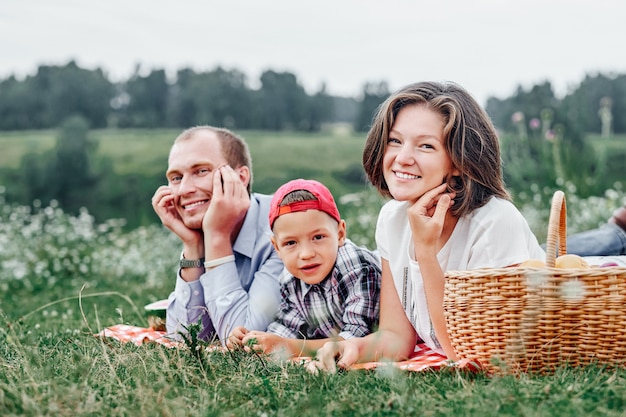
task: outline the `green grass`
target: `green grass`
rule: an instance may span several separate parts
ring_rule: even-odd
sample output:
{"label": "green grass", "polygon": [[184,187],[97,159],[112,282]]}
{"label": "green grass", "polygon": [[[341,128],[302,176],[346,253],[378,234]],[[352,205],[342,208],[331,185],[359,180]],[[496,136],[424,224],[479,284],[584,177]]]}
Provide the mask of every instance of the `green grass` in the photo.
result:
{"label": "green grass", "polygon": [[[33,212],[26,208],[0,204],[0,415],[5,416],[311,416],[327,415],[348,416],[621,416],[626,415],[626,369],[609,370],[601,367],[563,368],[550,375],[493,376],[454,370],[429,371],[417,373],[398,371],[357,371],[312,375],[300,366],[240,351],[229,354],[173,348],[149,344],[139,346],[93,337],[102,328],[120,323],[147,326],[148,320],[142,308],[145,304],[165,297],[172,290],[180,244],[172,234],[155,224],[125,233],[115,221],[96,225],[87,213],[73,217],[52,206]],[[379,204],[372,200],[363,204],[375,212]]]}
{"label": "green grass", "polygon": [[[298,366],[240,352],[225,354],[173,349],[149,344],[138,347],[92,336],[102,328],[121,323],[148,327],[143,305],[166,297],[172,291],[180,242],[158,224],[125,231],[114,221],[96,224],[86,211],[74,218],[56,207],[44,207],[35,211],[5,202],[0,188],[0,416],[289,416],[293,415],[384,416],[426,415],[432,416],[626,416],[626,371],[591,367],[581,369],[563,368],[550,375],[492,376],[451,370],[414,373],[398,371],[358,371],[313,375]],[[338,196],[364,188],[340,179],[360,163],[364,135],[311,134],[244,132],[254,158],[255,190],[273,192],[272,187],[297,175],[324,180]],[[168,151],[179,130],[92,131],[91,135],[99,141],[99,152],[111,158],[118,173],[144,171],[153,175],[163,175]],[[599,224],[625,197],[622,188],[608,190],[605,196],[582,199],[566,185],[569,230],[581,230]],[[355,198],[342,202],[342,215],[346,218],[351,239],[373,248],[373,231],[381,200],[370,190],[360,191]],[[0,134],[0,166],[16,167],[26,151],[43,152],[54,147],[55,131],[36,132],[5,132]],[[531,185],[521,208],[536,234],[545,233],[550,194]],[[621,150],[617,140],[607,143]]]}
{"label": "green grass", "polygon": [[55,144],[56,132],[51,130],[39,130],[35,131],[20,131],[0,132],[0,149],[3,149],[0,153],[0,167],[14,169],[19,168],[23,155],[29,152],[38,153],[42,153],[53,148]]}
{"label": "green grass", "polygon": [[[10,365],[21,367],[20,373],[11,371],[2,386],[3,394],[0,406],[3,415],[110,416],[218,416],[320,416],[399,416],[414,415],[437,416],[623,416],[626,380],[624,372],[609,372],[594,368],[578,371],[562,370],[551,376],[492,377],[445,371],[439,372],[405,373],[350,372],[334,375],[311,375],[296,365],[272,363],[238,351],[232,355],[208,354],[202,363],[187,351],[151,346],[138,347],[98,340],[79,333],[20,340]],[[53,363],[42,368],[42,360]]]}
{"label": "green grass", "polygon": [[[283,183],[298,176],[316,179],[323,182],[334,192],[342,194],[348,192],[359,191],[364,188],[363,184],[348,183],[342,179],[342,173],[352,170],[360,171],[362,150],[365,139],[365,134],[341,133],[329,131],[317,133],[243,131],[239,132],[248,142],[253,162],[254,190],[263,193],[272,193]],[[118,174],[141,173],[149,176],[153,175],[164,178],[169,150],[180,129],[131,129],[121,130],[107,129],[90,131],[90,137],[98,142],[98,155],[112,159],[114,171]],[[0,167],[14,169],[19,168],[22,156],[28,152],[42,153],[53,148],[56,141],[57,131],[0,132]]]}

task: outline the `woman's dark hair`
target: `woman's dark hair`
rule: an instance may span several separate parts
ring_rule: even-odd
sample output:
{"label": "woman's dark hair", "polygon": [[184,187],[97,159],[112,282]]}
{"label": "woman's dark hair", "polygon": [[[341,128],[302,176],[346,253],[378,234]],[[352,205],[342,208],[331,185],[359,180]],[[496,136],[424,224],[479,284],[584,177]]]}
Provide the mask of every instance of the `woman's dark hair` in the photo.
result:
{"label": "woman's dark hair", "polygon": [[392,198],[383,175],[383,158],[386,150],[390,132],[400,110],[407,105],[420,105],[441,115],[444,121],[444,144],[453,165],[460,173],[459,177],[448,178],[448,188],[456,193],[455,204],[450,208],[454,216],[462,216],[485,204],[492,195],[509,200],[510,196],[504,184],[498,136],[489,116],[466,90],[454,83],[421,82],[406,86],[391,95],[380,105],[367,138],[363,153],[363,166],[370,182],[385,197]]}

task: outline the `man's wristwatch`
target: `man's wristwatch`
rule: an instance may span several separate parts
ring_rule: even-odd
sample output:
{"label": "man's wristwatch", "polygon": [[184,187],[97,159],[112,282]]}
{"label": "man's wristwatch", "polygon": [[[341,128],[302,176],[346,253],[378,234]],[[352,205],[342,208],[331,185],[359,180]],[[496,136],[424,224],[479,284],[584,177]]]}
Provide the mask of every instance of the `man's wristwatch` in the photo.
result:
{"label": "man's wristwatch", "polygon": [[180,268],[203,268],[204,264],[205,258],[202,258],[194,260],[187,259],[181,258],[180,261]]}

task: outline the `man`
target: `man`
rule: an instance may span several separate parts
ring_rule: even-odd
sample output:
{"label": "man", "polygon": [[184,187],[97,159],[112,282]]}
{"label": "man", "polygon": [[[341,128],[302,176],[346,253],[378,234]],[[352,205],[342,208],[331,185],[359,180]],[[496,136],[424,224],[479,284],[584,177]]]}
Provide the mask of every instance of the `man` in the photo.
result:
{"label": "man", "polygon": [[206,340],[216,337],[225,343],[230,332],[236,325],[263,331],[274,318],[280,304],[280,275],[284,266],[270,242],[271,232],[267,221],[271,197],[251,192],[252,174],[249,150],[244,140],[226,129],[201,126],[186,130],[177,137],[170,151],[166,175],[169,185],[159,187],[152,198],[152,206],[164,225],[181,239],[183,247],[174,293],[170,294],[166,322],[168,333],[175,335],[201,320],[202,328],[199,337]]}
{"label": "man", "polygon": [[567,237],[567,252],[584,256],[619,256],[626,255],[626,203],[615,211],[609,219],[607,223],[597,228],[573,234]]}

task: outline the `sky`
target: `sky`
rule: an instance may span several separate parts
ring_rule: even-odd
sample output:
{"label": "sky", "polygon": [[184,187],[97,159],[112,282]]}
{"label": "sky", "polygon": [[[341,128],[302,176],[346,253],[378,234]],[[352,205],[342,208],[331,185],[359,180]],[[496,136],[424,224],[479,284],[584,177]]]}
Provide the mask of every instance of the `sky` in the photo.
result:
{"label": "sky", "polygon": [[467,89],[484,105],[488,97],[508,98],[520,87],[527,89],[546,80],[551,82],[557,95],[562,96],[581,82],[586,75],[626,73],[624,42],[626,38],[626,2],[619,0],[429,0],[222,0],[105,0],[0,0],[0,80],[12,75],[20,78],[35,74],[39,65],[64,65],[72,59],[83,69],[102,68],[112,82],[128,79],[138,66],[143,74],[155,69],[165,69],[171,77],[182,67],[207,72],[217,67],[238,70],[246,74],[250,87],[255,88],[262,71],[268,70],[293,72],[310,94],[318,91],[325,84],[327,93],[335,95],[358,97],[365,83],[386,81],[392,91],[412,82],[428,80],[457,82]]}

